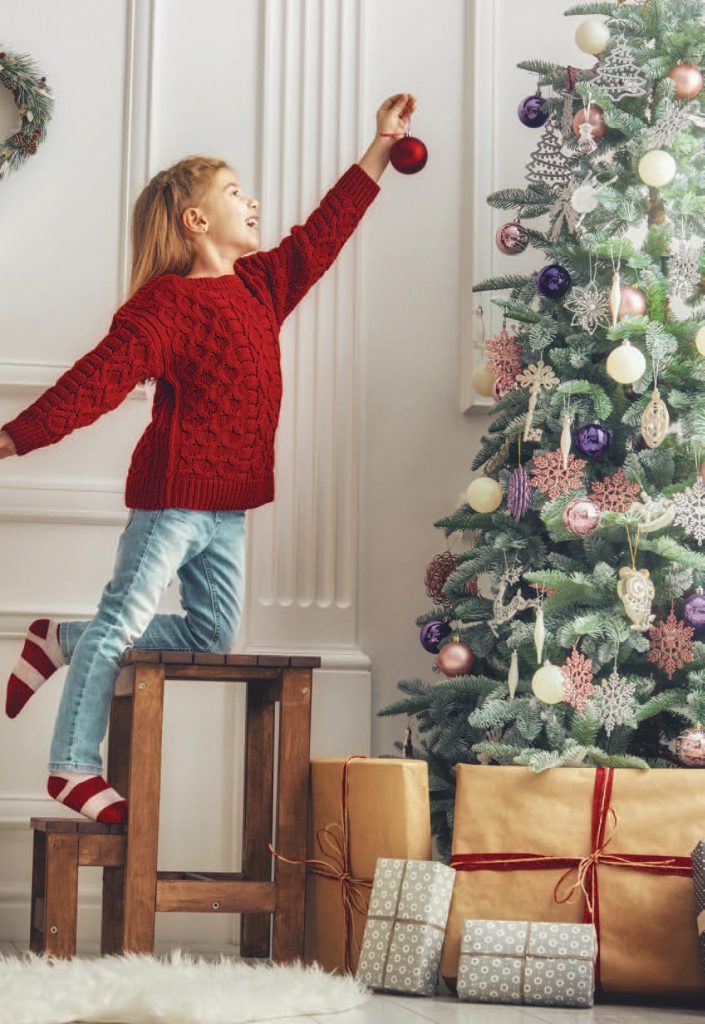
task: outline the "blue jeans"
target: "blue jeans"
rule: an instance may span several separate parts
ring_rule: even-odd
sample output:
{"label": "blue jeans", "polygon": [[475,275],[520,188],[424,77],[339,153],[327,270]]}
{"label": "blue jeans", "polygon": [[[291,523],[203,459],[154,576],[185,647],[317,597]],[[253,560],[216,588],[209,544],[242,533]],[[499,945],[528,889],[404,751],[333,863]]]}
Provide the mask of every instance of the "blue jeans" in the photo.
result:
{"label": "blue jeans", "polygon": [[[95,617],[91,620],[63,622],[59,624],[59,640],[68,668],[51,743],[49,771],[103,772],[99,747],[106,734],[114,688],[125,648],[158,649],[230,653],[239,629],[244,595],[245,535],[245,510],[218,511],[169,508],[156,510],[132,509],[120,538],[112,579],[104,588]],[[187,615],[155,614],[156,607],[177,573],[180,581],[181,602]]]}

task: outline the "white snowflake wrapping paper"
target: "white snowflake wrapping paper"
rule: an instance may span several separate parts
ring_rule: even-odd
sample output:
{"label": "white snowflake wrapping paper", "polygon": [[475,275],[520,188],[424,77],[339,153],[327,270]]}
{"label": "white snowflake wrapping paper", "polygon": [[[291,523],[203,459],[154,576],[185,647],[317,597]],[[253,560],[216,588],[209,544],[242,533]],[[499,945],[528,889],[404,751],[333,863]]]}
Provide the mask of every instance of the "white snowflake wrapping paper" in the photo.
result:
{"label": "white snowflake wrapping paper", "polygon": [[456,874],[453,869],[440,862],[377,858],[372,892],[356,976],[358,980],[374,989],[430,996],[435,993],[446,925]]}
{"label": "white snowflake wrapping paper", "polygon": [[594,964],[597,951],[597,937],[594,925],[541,922],[474,920],[464,920],[458,972],[457,989],[459,998],[465,1001],[569,1007],[592,1007],[594,999]]}
{"label": "white snowflake wrapping paper", "polygon": [[698,937],[702,969],[705,974],[705,841],[699,841],[692,853],[692,864]]}

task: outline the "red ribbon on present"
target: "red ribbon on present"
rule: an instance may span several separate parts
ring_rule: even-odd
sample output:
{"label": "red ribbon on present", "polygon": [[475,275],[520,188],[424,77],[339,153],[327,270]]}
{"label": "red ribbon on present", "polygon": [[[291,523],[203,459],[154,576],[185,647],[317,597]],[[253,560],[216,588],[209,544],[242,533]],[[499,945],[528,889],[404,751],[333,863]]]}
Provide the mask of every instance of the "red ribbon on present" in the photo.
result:
{"label": "red ribbon on present", "polygon": [[[593,795],[591,842],[591,853],[583,858],[525,853],[496,853],[458,854],[451,856],[450,866],[462,871],[489,870],[503,871],[566,868],[554,888],[553,898],[556,903],[572,902],[579,891],[584,897],[583,923],[594,924],[599,942],[595,969],[596,988],[600,988],[600,928],[598,874],[597,868],[599,864],[635,869],[663,875],[692,876],[691,857],[607,853],[606,848],[613,840],[618,824],[618,816],[610,804],[613,786],[614,768],[597,767]],[[564,895],[558,895],[574,870],[577,878]],[[607,835],[608,823],[611,827]]]}
{"label": "red ribbon on present", "polygon": [[266,846],[275,858],[293,864],[307,864],[311,873],[339,882],[344,916],[344,963],[346,972],[352,973],[352,939],[359,954],[360,940],[355,927],[354,910],[365,916],[368,908],[362,894],[363,888],[372,888],[373,880],[354,878],[351,873],[349,842],[348,797],[348,770],[351,760],[365,759],[368,755],[352,755],[344,761],[341,786],[341,823],[329,823],[316,831],[316,841],[323,856],[330,857],[330,862],[314,858],[306,859],[290,859],[275,851],[270,842]]}

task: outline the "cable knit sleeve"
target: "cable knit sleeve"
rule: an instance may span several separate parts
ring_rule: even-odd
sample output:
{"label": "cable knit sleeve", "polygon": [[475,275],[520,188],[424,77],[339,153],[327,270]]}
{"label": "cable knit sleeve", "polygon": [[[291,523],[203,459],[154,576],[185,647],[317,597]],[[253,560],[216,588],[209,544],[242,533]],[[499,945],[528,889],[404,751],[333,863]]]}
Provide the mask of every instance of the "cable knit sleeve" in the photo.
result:
{"label": "cable knit sleeve", "polygon": [[249,278],[255,290],[261,282],[269,292],[277,320],[280,325],[310,289],[333,263],[345,242],[350,237],[366,210],[381,189],[378,184],[359,164],[353,163],[343,174],[327,193],[303,225],[293,225],[289,234],[274,248],[248,254],[235,262],[235,269],[245,280]]}
{"label": "cable knit sleeve", "polygon": [[91,350],[81,357],[50,387],[14,419],[2,425],[0,429],[9,433],[20,456],[36,449],[56,443],[77,428],[88,425],[105,413],[117,407],[142,379],[161,376],[164,372],[164,346],[163,335],[166,318],[153,293],[148,302],[142,294],[148,289],[144,287],[115,312],[108,334]]}

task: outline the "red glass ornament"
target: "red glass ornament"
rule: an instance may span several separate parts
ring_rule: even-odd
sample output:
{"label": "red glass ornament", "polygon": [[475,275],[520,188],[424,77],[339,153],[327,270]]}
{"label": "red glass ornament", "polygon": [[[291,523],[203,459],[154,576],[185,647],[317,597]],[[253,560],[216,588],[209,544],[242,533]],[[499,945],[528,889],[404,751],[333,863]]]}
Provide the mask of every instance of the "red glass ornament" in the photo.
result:
{"label": "red glass ornament", "polygon": [[440,647],[437,657],[438,666],[444,674],[451,677],[469,673],[474,663],[474,654],[468,646],[458,640],[452,640]]}
{"label": "red glass ornament", "polygon": [[604,117],[604,113],[602,108],[596,104],[590,103],[590,109],[589,116],[587,116],[585,107],[581,107],[574,116],[572,122],[573,131],[576,136],[580,137],[580,125],[587,120],[591,124],[593,129],[592,134],[595,139],[601,138],[607,132],[607,126]]}
{"label": "red glass ornament", "polygon": [[425,144],[419,139],[407,134],[402,138],[396,141],[390,149],[390,161],[395,169],[404,174],[418,173],[427,163],[428,153]]}

